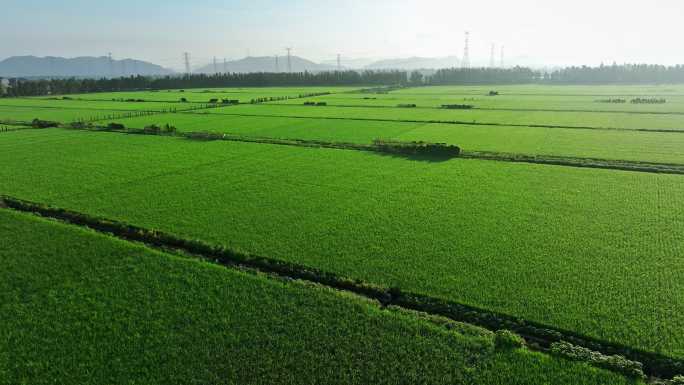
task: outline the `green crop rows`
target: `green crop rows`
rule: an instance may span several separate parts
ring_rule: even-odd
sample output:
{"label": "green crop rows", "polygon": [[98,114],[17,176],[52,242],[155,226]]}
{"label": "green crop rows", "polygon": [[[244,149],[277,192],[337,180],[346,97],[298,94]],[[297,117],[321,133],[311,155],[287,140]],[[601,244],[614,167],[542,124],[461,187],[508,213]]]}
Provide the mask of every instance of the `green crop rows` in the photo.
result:
{"label": "green crop rows", "polygon": [[[84,213],[256,255],[314,268],[366,283],[468,305],[634,349],[684,361],[684,177],[677,175],[464,159],[415,158],[362,151],[188,139],[182,137],[87,131],[65,128],[70,121],[90,120],[99,127],[115,122],[130,128],[170,125],[180,132],[214,132],[249,137],[369,144],[375,139],[440,142],[461,146],[462,150],[684,165],[684,109],[684,87],[663,85],[650,87],[550,86],[424,87],[376,93],[340,87],[223,89],[92,94],[0,100],[0,121],[54,120],[65,124],[59,128],[0,131],[0,194]],[[124,242],[19,215],[0,210],[0,228],[11,242],[0,243],[0,255],[12,268],[6,273],[12,283],[2,290],[19,319],[1,318],[2,331],[41,334],[58,312],[88,315],[96,306],[102,317],[131,305],[108,329],[94,330],[103,339],[128,326],[143,334],[144,302],[162,293],[170,299],[154,307],[155,320],[192,324],[192,335],[165,335],[163,324],[151,329],[149,357],[133,355],[113,366],[101,383],[135,370],[150,382],[173,375],[185,380],[193,369],[202,382],[212,382],[214,373],[233,375],[243,367],[255,367],[256,352],[270,351],[266,371],[245,374],[278,382],[283,372],[300,372],[326,383],[326,369],[345,372],[342,383],[396,382],[390,373],[400,366],[420,382],[447,382],[459,378],[476,383],[507,383],[498,371],[544,383],[524,368],[553,373],[564,382],[591,383],[588,377],[606,374],[526,351],[503,353],[470,348],[491,342],[491,335],[449,333],[408,316],[382,310],[359,299],[300,284],[284,283],[142,249]],[[78,382],[88,365],[75,369],[65,362],[47,368],[44,354],[66,355],[66,350],[45,352],[14,344],[11,351],[37,363],[32,373],[11,365],[0,347],[0,370],[29,380],[36,373]],[[74,350],[95,368],[107,357],[125,355],[129,340],[110,344],[97,356],[85,339],[59,348]],[[655,105],[598,103],[599,98],[665,97],[668,103]],[[200,342],[188,358],[162,343],[167,337],[179,345],[191,340],[218,341],[214,348]],[[128,286],[143,292],[145,278],[155,291],[139,300],[113,295]],[[16,307],[22,293],[34,291],[54,303],[28,302],[26,312]],[[244,357],[243,361],[225,362],[205,373],[202,368],[220,354]],[[211,98],[239,99],[244,104],[214,108],[204,105]],[[50,298],[46,282],[75,290],[67,303],[58,288]],[[93,278],[74,287],[73,276],[95,276],[111,270],[111,279]],[[441,104],[473,104],[473,110],[440,110]],[[59,259],[68,244],[81,245],[67,260]],[[333,366],[299,366],[298,362],[319,359]],[[365,376],[343,370],[363,361]],[[250,105],[252,98],[297,98]],[[484,362],[466,370],[471,361],[458,361],[471,356]],[[212,320],[232,331],[227,334],[211,328]],[[66,323],[53,337],[74,332]],[[163,364],[152,362],[154,354],[171,358]],[[13,247],[25,254],[7,260]],[[89,297],[88,290],[105,293],[108,297]],[[144,112],[148,115],[126,118],[121,114]],[[289,357],[286,344],[300,347]],[[289,316],[279,321],[271,308]],[[298,317],[312,326],[295,326]],[[311,101],[328,103],[320,106],[303,106]],[[309,344],[326,340],[308,352]],[[190,306],[184,319],[179,309]],[[362,358],[374,350],[372,361]]]}

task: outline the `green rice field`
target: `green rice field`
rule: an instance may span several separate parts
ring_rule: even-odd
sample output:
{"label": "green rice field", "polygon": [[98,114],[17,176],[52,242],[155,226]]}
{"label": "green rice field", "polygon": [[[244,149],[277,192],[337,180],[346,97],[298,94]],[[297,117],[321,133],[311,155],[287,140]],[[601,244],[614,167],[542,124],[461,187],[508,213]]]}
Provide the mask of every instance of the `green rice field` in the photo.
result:
{"label": "green rice field", "polygon": [[[684,87],[676,85],[638,86],[510,86],[414,87],[379,92],[356,87],[229,88],[69,95],[46,98],[0,99],[0,122],[29,122],[36,118],[64,123],[60,127],[37,129],[26,126],[0,134],[0,195],[171,234],[176,237],[331,274],[356,282],[492,312],[622,349],[654,355],[684,365],[684,175],[663,171],[628,171],[611,166],[615,162],[684,167]],[[277,278],[158,250],[101,233],[0,207],[0,258],[8,269],[0,272],[0,315],[0,369],[8,384],[58,378],[63,382],[84,383],[93,369],[99,377],[90,383],[118,383],[129,372],[143,383],[248,383],[255,378],[274,383],[579,383],[634,383],[622,375],[531,349],[501,350],[494,347],[493,331],[458,322],[451,330],[410,312],[378,306],[374,301],[315,284]],[[297,145],[296,140],[369,145],[376,139],[452,144],[469,153],[517,154],[533,158],[570,157],[587,163],[582,167],[457,157],[416,157],[403,154]],[[190,140],[181,134],[203,132],[229,134],[232,140]],[[129,130],[153,126],[174,128],[165,133],[141,135]],[[211,98],[238,99],[243,104],[217,107],[204,104]],[[632,104],[629,98],[666,98],[663,104]],[[442,110],[441,104],[473,104],[470,110]],[[112,133],[102,129],[112,122],[125,127]],[[594,159],[607,160],[608,168],[591,167]],[[626,104],[597,102],[609,98],[625,98]],[[73,121],[89,121],[91,126],[72,128]],[[284,98],[254,104],[257,98]],[[286,139],[288,145],[265,142]],[[111,341],[94,347],[91,341]]]}
{"label": "green rice field", "polygon": [[371,301],[304,283],[278,281],[148,249],[85,230],[0,209],[0,234],[5,242],[0,244],[3,266],[0,275],[0,336],[3,342],[0,357],[0,383],[78,383],[83,384],[128,383],[132,377],[145,384],[187,383],[210,383],[217,384],[266,382],[296,384],[323,383],[356,384],[374,383],[389,384],[416,382],[428,384],[507,384],[514,380],[530,384],[629,384],[617,374],[522,349],[505,351],[496,347],[492,332],[452,322],[449,328],[408,313],[382,309]]}

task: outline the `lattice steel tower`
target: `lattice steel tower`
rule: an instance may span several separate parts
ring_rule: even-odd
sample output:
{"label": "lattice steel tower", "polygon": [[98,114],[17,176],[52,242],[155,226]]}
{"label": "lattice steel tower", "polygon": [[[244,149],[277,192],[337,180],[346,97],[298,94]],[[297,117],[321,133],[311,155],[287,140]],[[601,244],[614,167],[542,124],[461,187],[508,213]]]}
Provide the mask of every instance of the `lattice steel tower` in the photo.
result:
{"label": "lattice steel tower", "polygon": [[465,31],[465,41],[463,55],[461,64],[462,68],[470,68],[469,39],[470,35],[469,31]]}

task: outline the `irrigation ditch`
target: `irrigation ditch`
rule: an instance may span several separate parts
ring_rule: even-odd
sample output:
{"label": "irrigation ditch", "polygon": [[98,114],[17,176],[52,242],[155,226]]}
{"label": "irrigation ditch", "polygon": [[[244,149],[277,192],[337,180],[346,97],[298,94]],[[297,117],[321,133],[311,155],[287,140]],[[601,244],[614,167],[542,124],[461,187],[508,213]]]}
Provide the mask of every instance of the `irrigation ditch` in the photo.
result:
{"label": "irrigation ditch", "polygon": [[278,259],[238,252],[222,246],[209,244],[198,240],[185,239],[165,232],[140,227],[91,215],[7,196],[0,195],[0,207],[56,220],[77,226],[84,227],[127,241],[142,243],[152,248],[167,252],[171,251],[195,257],[228,267],[246,268],[275,277],[304,281],[338,290],[349,292],[377,301],[382,307],[394,307],[482,327],[491,331],[510,330],[522,336],[531,348],[575,360],[579,358],[592,364],[633,377],[649,376],[652,382],[664,383],[662,379],[672,378],[684,372],[684,362],[667,356],[591,337],[570,331],[469,305],[402,290],[398,288],[390,288]]}

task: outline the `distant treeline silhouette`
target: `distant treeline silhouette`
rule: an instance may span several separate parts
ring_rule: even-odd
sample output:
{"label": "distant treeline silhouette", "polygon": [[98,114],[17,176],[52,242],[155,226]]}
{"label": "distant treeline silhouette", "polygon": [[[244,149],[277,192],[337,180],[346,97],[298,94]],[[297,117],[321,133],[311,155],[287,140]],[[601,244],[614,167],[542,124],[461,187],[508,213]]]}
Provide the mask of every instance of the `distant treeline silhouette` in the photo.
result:
{"label": "distant treeline silhouette", "polygon": [[494,68],[461,68],[441,69],[428,76],[420,76],[420,72],[392,71],[340,71],[313,73],[308,72],[294,73],[260,73],[198,74],[158,77],[134,76],[109,79],[82,79],[78,78],[33,80],[21,79],[10,79],[5,91],[5,96],[36,96],[40,95],[122,91],[223,87],[307,86],[320,86],[437,85],[518,84],[534,83],[549,84],[647,84],[684,83],[684,65],[671,66],[655,65],[633,65],[628,64],[593,67],[569,67],[550,72],[538,71],[523,67],[517,67],[504,69]]}
{"label": "distant treeline silhouette", "polygon": [[402,71],[336,71],[315,73],[306,72],[294,73],[233,73],[208,75],[204,74],[198,74],[158,77],[135,76],[118,78],[86,79],[77,78],[32,80],[22,79],[9,79],[9,86],[6,91],[6,96],[30,96],[122,91],[198,88],[227,87],[301,86],[352,86],[402,84],[406,82],[407,74]]}

